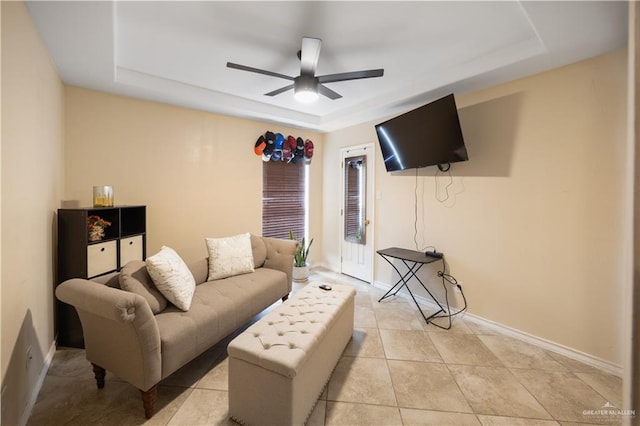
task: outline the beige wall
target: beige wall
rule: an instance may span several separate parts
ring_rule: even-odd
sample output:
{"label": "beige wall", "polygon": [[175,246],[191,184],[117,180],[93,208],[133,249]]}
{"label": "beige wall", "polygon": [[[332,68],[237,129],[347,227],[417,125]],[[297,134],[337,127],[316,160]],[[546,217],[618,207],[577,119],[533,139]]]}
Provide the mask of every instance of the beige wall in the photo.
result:
{"label": "beige wall", "polygon": [[[453,184],[449,188],[449,199],[442,204],[435,199],[436,183],[434,167],[409,171],[391,174],[385,171],[381,156],[377,152],[376,173],[376,250],[391,246],[414,248],[414,192],[418,192],[418,250],[430,245],[445,253],[453,275],[462,282],[469,304],[469,312],[481,317],[583,352],[618,365],[623,362],[623,253],[625,237],[624,221],[626,160],[626,51],[618,51],[562,68],[474,93],[456,96],[470,161],[452,165]],[[330,194],[338,188],[338,155],[341,147],[369,142],[377,142],[373,122],[328,134],[325,138],[324,163],[325,188],[323,262],[332,269],[339,269],[338,242],[336,238],[338,200]],[[376,258],[375,281],[388,285],[396,281],[391,269],[382,259]],[[441,285],[434,276],[435,268],[426,268],[424,278],[436,289]],[[441,197],[450,177],[437,178]]]}
{"label": "beige wall", "polygon": [[629,200],[629,217],[628,221],[633,229],[629,234],[629,243],[630,249],[627,255],[630,266],[630,284],[627,289],[627,298],[628,325],[626,337],[628,342],[623,393],[625,407],[640,407],[640,255],[640,191],[640,128],[640,119],[639,114],[640,94],[640,10],[636,2],[629,2],[628,67],[628,139],[629,149],[635,151],[635,155],[629,159],[633,164],[628,171],[628,179],[633,187],[633,199]]}
{"label": "beige wall", "polygon": [[[54,230],[55,213],[63,193],[63,86],[25,7],[22,2],[2,2],[2,178],[2,223],[1,240],[2,266],[1,289],[2,295],[1,328],[2,378],[2,424],[17,424],[28,402],[54,338],[53,334]],[[26,369],[26,349],[31,345],[33,358]]]}
{"label": "beige wall", "polygon": [[309,138],[315,142],[315,154],[310,166],[311,204],[311,236],[320,235],[321,222],[319,212],[322,200],[312,194],[322,194],[322,134],[249,120],[229,117],[71,87],[66,87],[65,98],[66,157],[65,162],[66,201],[74,201],[83,206],[91,205],[93,185],[113,185],[116,204],[142,204],[147,206],[147,255],[154,254],[163,244],[172,247],[188,262],[207,255],[204,237],[226,236],[244,232],[261,233],[262,160],[252,152],[258,136],[268,130]]}
{"label": "beige wall", "polygon": [[[1,242],[2,236],[2,197],[1,193],[2,177],[1,168],[0,171],[0,320],[3,319],[2,314],[2,246]],[[0,390],[2,389],[4,381],[4,368],[2,367],[3,363],[3,356],[1,336],[0,337]],[[1,83],[2,69],[2,45],[1,41],[2,27],[2,8],[0,5],[0,81]],[[2,102],[0,102],[0,165],[1,167],[2,155]],[[2,412],[2,397],[0,397],[0,413]],[[2,99],[2,84],[0,84],[0,99]],[[0,414],[0,423],[2,423],[2,415]],[[0,334],[1,332],[1,325],[0,327]]]}

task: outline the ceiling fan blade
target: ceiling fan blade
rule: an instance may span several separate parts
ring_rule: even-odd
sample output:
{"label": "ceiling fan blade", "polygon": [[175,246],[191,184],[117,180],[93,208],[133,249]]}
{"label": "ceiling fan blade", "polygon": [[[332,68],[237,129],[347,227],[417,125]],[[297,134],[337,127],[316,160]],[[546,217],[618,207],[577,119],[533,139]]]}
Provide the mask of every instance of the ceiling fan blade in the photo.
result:
{"label": "ceiling fan blade", "polygon": [[309,75],[314,76],[316,71],[321,47],[321,39],[307,37],[303,37],[302,41],[301,54],[300,61],[301,59],[301,75]]}
{"label": "ceiling fan blade", "polygon": [[368,70],[342,73],[326,75],[317,77],[319,82],[320,83],[327,83],[350,80],[379,77],[383,76],[384,72],[384,69],[374,69],[372,70]]}
{"label": "ceiling fan blade", "polygon": [[227,67],[230,68],[266,75],[284,79],[293,81],[295,77],[292,77],[285,75],[269,71],[251,67],[230,62],[227,62]]}
{"label": "ceiling fan blade", "polygon": [[331,100],[335,100],[341,98],[343,96],[325,86],[321,84],[318,84],[317,88],[319,93],[331,99]]}
{"label": "ceiling fan blade", "polygon": [[285,86],[281,88],[265,94],[265,96],[274,96],[282,93],[286,91],[290,90],[294,88],[294,84],[290,84],[292,85]]}

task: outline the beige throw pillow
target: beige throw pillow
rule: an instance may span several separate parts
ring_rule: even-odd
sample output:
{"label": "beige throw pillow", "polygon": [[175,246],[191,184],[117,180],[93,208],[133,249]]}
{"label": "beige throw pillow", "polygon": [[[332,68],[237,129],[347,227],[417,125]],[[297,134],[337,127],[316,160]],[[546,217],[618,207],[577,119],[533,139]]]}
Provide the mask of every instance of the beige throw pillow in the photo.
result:
{"label": "beige throw pillow", "polygon": [[208,281],[224,278],[235,275],[254,272],[254,262],[251,244],[251,238],[249,233],[246,233],[230,237],[222,238],[205,238],[209,257],[209,264]]}
{"label": "beige throw pillow", "polygon": [[195,289],[195,280],[191,272],[187,266],[177,253],[169,247],[163,246],[158,253],[146,259],[147,270],[157,288],[170,302],[183,311],[188,311],[190,307]]}

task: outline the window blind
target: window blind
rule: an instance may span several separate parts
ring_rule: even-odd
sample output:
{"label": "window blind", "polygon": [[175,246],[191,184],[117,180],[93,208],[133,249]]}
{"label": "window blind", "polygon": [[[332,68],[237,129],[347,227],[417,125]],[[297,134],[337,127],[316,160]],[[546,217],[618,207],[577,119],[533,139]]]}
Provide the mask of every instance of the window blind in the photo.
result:
{"label": "window blind", "polygon": [[289,230],[293,231],[296,239],[301,240],[305,233],[305,183],[307,168],[304,163],[268,162],[263,162],[262,236],[284,238],[289,238]]}
{"label": "window blind", "polygon": [[365,244],[365,230],[364,223],[365,217],[364,194],[362,193],[365,183],[365,177],[366,157],[362,156],[346,158],[344,163],[345,179],[344,226],[344,237],[348,241],[360,244]]}

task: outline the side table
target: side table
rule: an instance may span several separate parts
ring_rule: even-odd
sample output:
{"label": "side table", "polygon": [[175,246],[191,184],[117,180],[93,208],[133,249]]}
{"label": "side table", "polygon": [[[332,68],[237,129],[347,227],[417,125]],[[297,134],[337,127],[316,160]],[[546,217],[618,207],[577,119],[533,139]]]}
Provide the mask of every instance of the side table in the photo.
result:
{"label": "side table", "polygon": [[[404,286],[406,288],[421,314],[427,324],[432,323],[433,318],[444,317],[448,317],[449,321],[449,326],[445,328],[434,323],[437,327],[448,329],[451,327],[451,317],[448,312],[433,295],[420,279],[417,274],[423,266],[440,260],[443,262],[443,273],[444,271],[444,257],[434,256],[424,252],[394,247],[376,251],[380,256],[387,261],[398,274],[400,278],[378,301],[379,302],[397,294]],[[438,311],[427,317],[419,305],[413,293],[407,283],[413,278],[418,281],[439,308]],[[406,266],[407,272],[402,274],[394,264],[392,259],[398,259]],[[443,317],[438,315],[444,313]]]}

